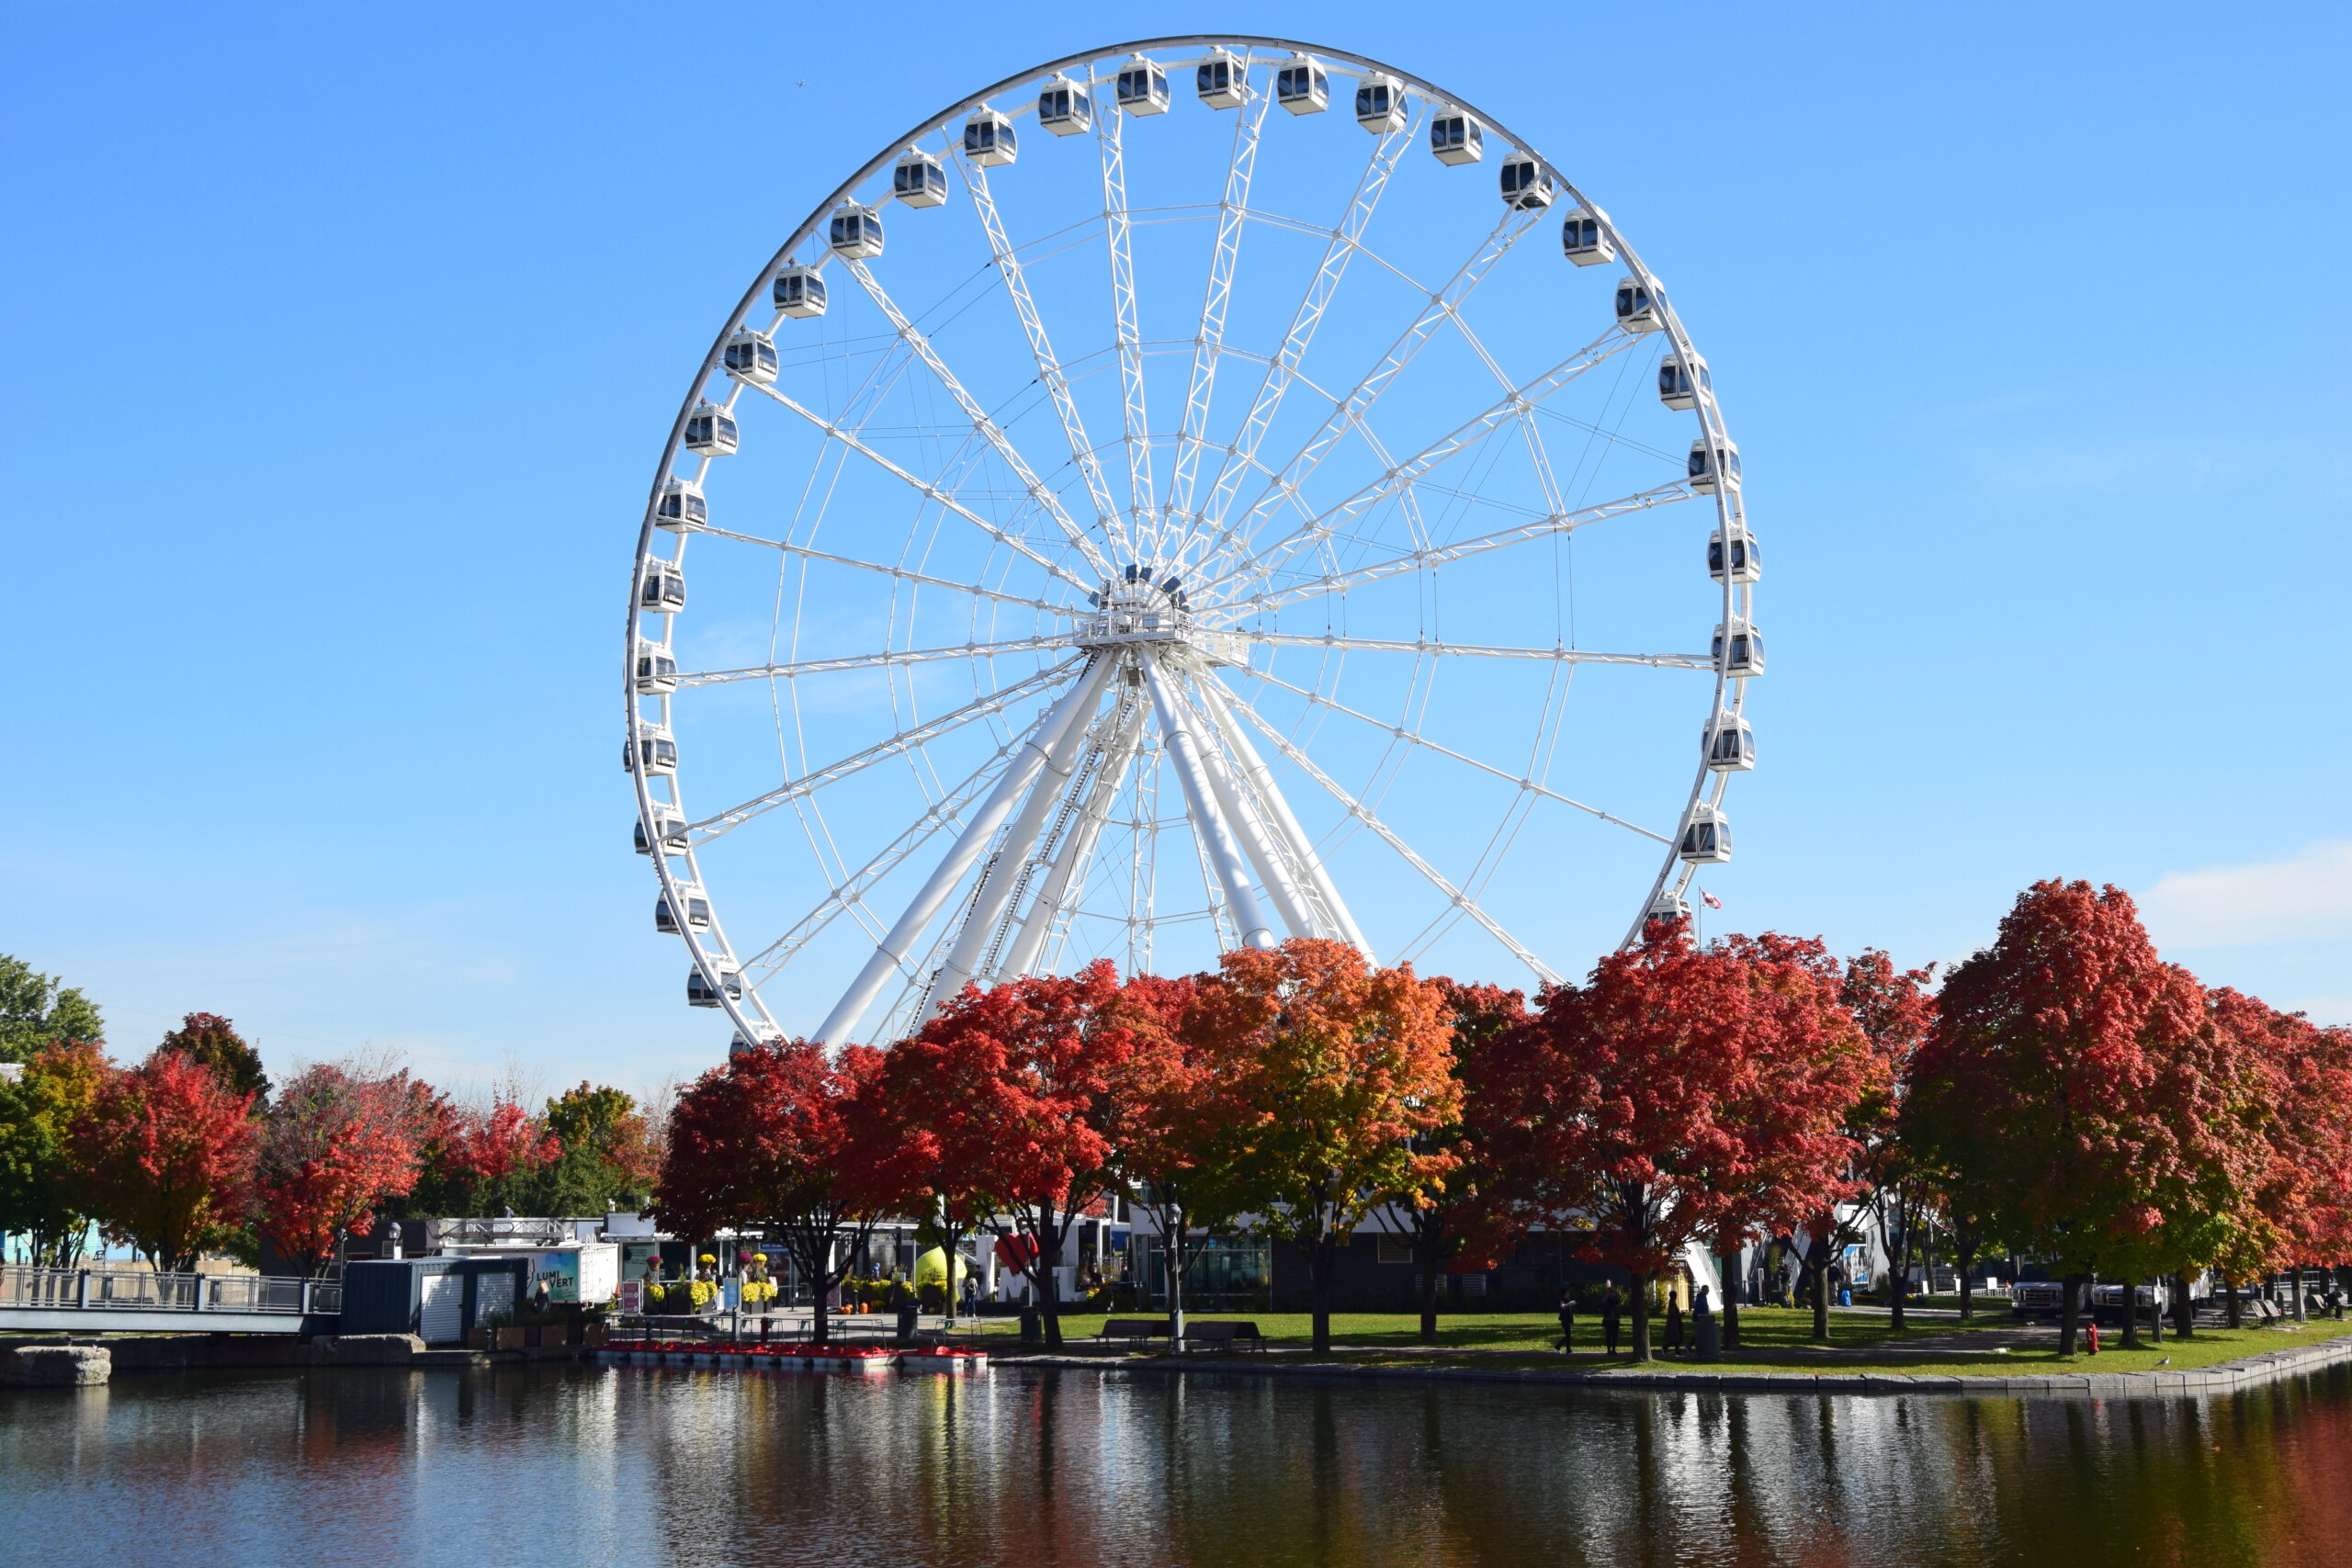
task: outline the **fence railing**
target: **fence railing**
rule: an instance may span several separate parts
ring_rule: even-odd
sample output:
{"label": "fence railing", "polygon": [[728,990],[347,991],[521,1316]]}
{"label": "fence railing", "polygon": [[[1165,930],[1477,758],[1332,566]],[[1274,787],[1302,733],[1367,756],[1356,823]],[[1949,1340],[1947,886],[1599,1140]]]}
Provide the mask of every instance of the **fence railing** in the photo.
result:
{"label": "fence railing", "polygon": [[0,1265],[0,1308],[185,1313],[214,1312],[296,1315],[340,1313],[342,1291],[340,1282],[246,1274],[161,1273],[134,1269],[60,1269]]}

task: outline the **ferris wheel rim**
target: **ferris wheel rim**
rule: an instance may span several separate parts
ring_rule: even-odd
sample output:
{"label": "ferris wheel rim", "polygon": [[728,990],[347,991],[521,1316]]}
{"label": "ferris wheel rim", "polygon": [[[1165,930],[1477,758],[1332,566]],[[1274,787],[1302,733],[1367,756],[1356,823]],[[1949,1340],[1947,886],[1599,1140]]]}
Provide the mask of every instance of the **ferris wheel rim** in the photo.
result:
{"label": "ferris wheel rim", "polygon": [[[1600,221],[1623,266],[1649,289],[1664,342],[1687,362],[1701,358],[1665,288],[1608,215],[1538,149],[1469,100],[1413,72],[1354,51],[1269,35],[1206,32],[1159,36],[1078,51],[1005,77],[929,117],[888,142],[817,205],[760,268],[712,341],[673,421],[649,494],[638,541],[624,638],[626,735],[634,759],[650,725],[640,711],[633,670],[642,637],[641,587],[658,533],[657,510],[664,487],[674,476],[689,418],[703,400],[729,339],[744,326],[764,286],[835,211],[920,141],[1001,96],[1085,66],[1090,88],[1100,84],[1095,71],[1104,61],[1189,48],[1241,50],[1247,66],[1273,63],[1250,56],[1261,49],[1385,76],[1431,104],[1468,117],[1522,157],[1532,159],[1569,204]],[[657,851],[650,855],[663,896],[680,913],[681,935],[741,1039],[773,1038],[783,1032],[749,983],[740,997],[726,989],[684,920],[684,897],[701,889],[700,871],[691,850],[685,853],[690,877],[673,875],[655,826],[658,818],[647,767],[631,766],[641,831]],[[1634,942],[1670,888],[1677,897],[1694,880],[1699,865],[1678,856],[1676,841],[1702,807],[1720,808],[1731,778],[1702,757],[1658,872],[1623,942]],[[1693,403],[1703,440],[1720,473],[1731,446],[1718,396],[1710,389]],[[1718,657],[1710,714],[1736,717],[1745,710],[1747,677],[1731,674],[1728,657]],[[1751,537],[1736,482],[1713,486],[1716,524],[1724,540]],[[1720,598],[1721,630],[1753,624],[1752,586],[1743,601],[1741,579],[1726,561]],[[1080,683],[1091,660],[1065,679]],[[1521,950],[1519,955],[1546,976],[1544,965]],[[1256,716],[1236,691],[1224,696]],[[1015,105],[1009,118],[1029,112],[1034,106]],[[1076,660],[1065,660],[1055,669],[1067,671]],[[1121,543],[1106,531],[1105,546]],[[714,911],[709,929],[720,930]]]}

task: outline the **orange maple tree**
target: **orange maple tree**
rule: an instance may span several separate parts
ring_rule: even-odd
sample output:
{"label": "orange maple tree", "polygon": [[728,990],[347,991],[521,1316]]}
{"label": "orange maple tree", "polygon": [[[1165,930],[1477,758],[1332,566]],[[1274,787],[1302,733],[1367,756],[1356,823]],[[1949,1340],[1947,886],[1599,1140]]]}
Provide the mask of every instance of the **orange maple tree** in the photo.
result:
{"label": "orange maple tree", "polygon": [[1272,949],[1227,952],[1216,972],[1201,976],[1182,1032],[1230,1073],[1227,1100],[1233,1189],[1248,1197],[1257,1229],[1298,1247],[1306,1259],[1314,1349],[1329,1350],[1329,1287],[1339,1247],[1371,1213],[1391,1203],[1418,1206],[1457,1163],[1453,1152],[1418,1148],[1415,1142],[1459,1117],[1462,1092],[1452,1074],[1452,1010],[1444,987],[1416,977],[1409,965],[1375,969],[1354,946],[1333,941],[1295,937]]}

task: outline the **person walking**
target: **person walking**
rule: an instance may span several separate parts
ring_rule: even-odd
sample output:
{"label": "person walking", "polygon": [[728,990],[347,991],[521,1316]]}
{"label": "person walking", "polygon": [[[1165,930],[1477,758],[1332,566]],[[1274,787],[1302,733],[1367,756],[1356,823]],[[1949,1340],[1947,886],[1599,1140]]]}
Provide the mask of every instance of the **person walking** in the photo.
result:
{"label": "person walking", "polygon": [[1601,1318],[1607,1355],[1612,1359],[1618,1355],[1618,1342],[1623,1305],[1618,1286],[1612,1282],[1608,1286],[1601,1310]]}
{"label": "person walking", "polygon": [[1573,1325],[1575,1312],[1575,1298],[1572,1287],[1564,1286],[1560,1295],[1558,1313],[1562,1349],[1566,1354],[1573,1355]]}

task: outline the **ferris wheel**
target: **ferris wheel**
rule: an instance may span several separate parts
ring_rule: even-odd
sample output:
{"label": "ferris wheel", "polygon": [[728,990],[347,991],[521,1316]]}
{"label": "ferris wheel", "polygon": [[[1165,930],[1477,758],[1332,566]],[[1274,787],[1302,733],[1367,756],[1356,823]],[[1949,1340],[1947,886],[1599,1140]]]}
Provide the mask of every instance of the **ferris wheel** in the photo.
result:
{"label": "ferris wheel", "polygon": [[963,986],[1114,959],[1124,972],[1176,972],[1295,934],[1346,940],[1379,960],[1527,985],[1685,908],[1693,873],[1731,857],[1725,785],[1756,761],[1746,689],[1765,665],[1752,600],[1761,561],[1712,378],[1658,279],[1565,173],[1455,94],[1364,57],[1268,38],[1197,36],[1118,46],[1044,64],[930,117],[863,165],[794,231],[723,323],[673,423],[639,537],[627,630],[627,747],[642,852],[658,874],[655,923],[689,948],[688,1001],[730,1016],[739,1039],[888,1040],[910,1032]]}

